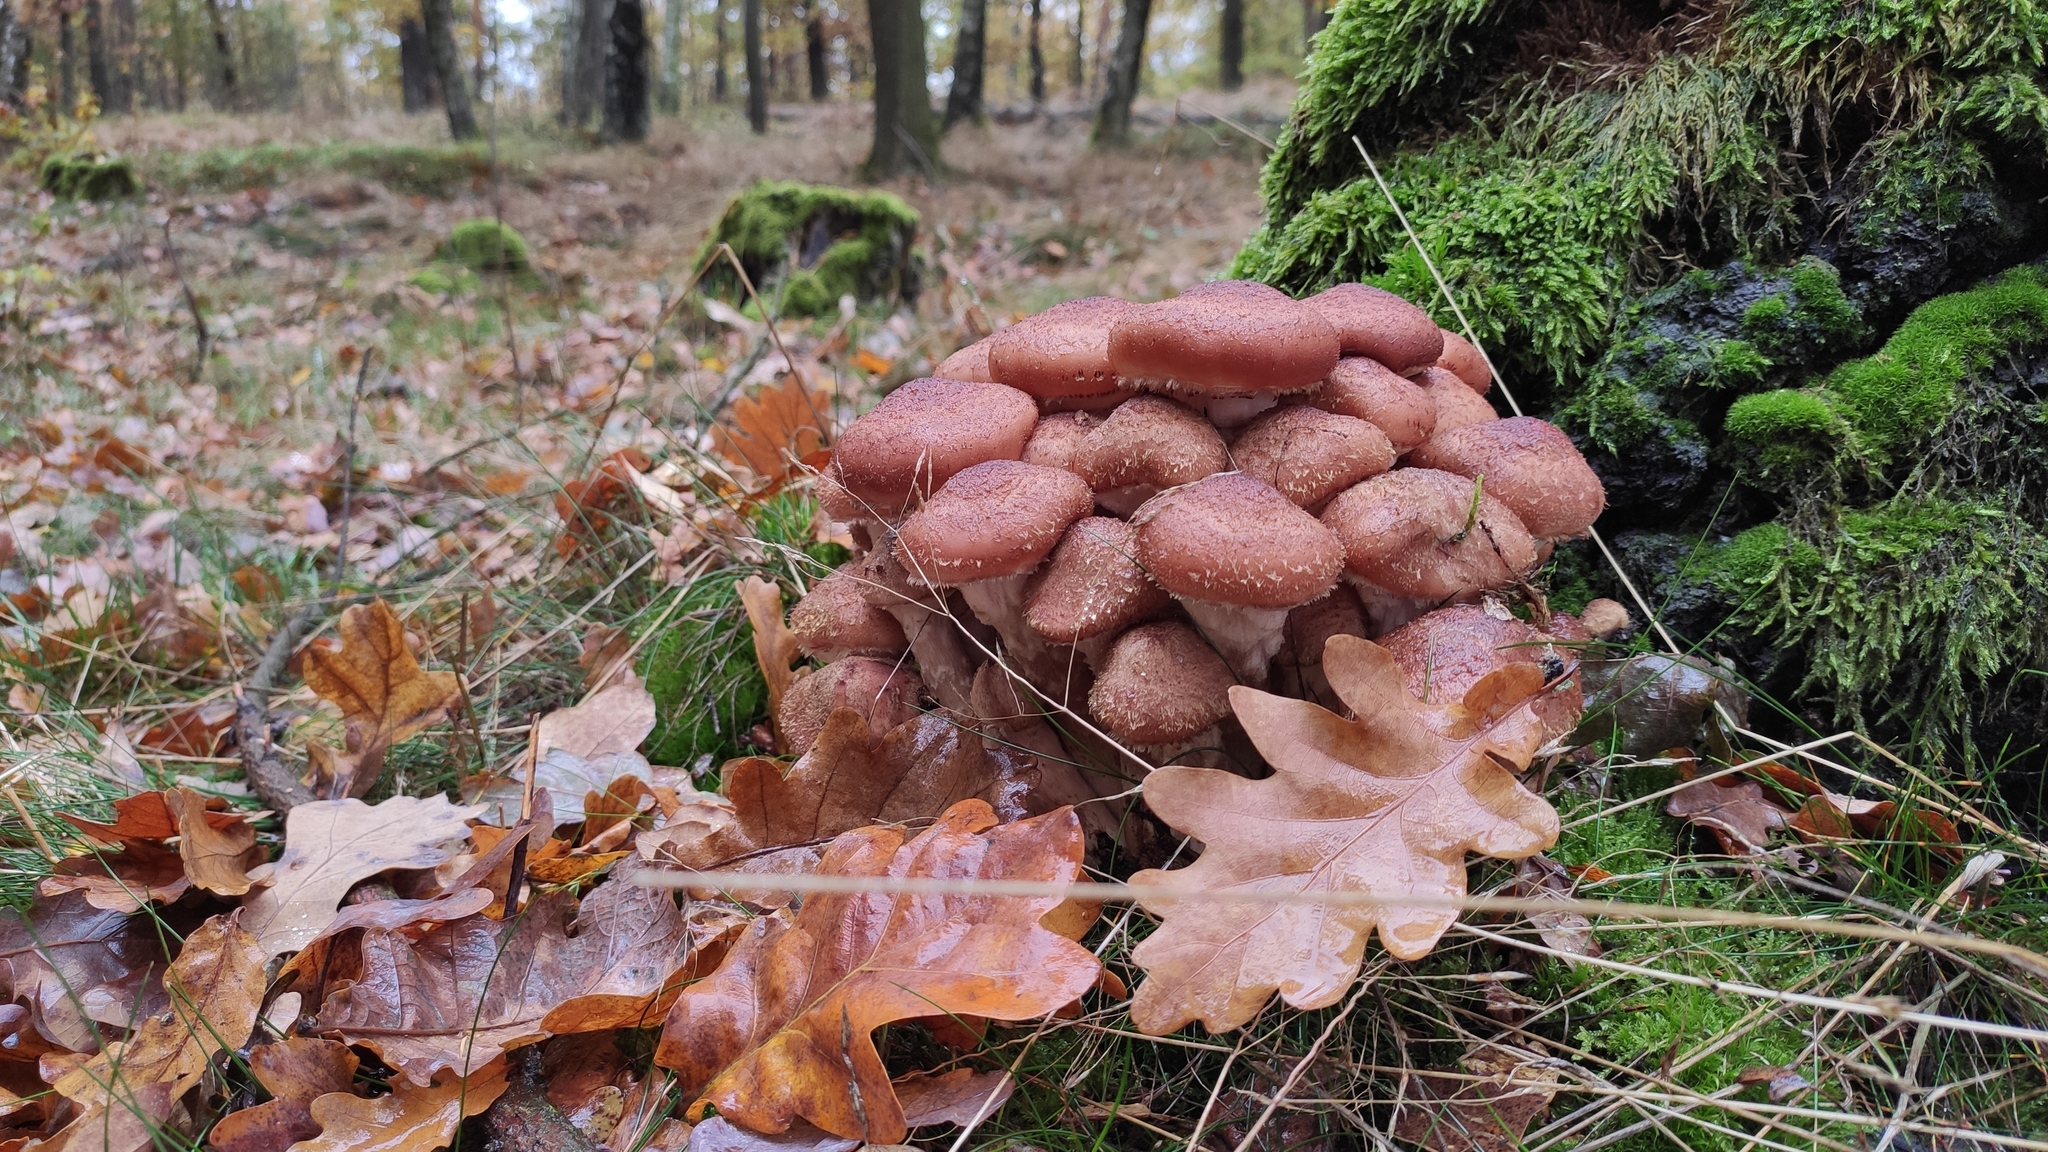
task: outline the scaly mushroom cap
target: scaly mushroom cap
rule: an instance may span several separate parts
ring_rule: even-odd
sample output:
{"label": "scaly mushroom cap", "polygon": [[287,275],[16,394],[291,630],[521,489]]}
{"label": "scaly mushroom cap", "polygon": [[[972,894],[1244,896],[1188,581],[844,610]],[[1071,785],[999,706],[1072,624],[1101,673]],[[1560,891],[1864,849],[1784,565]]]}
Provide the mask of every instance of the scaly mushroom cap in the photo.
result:
{"label": "scaly mushroom cap", "polygon": [[1492,382],[1492,373],[1479,349],[1463,337],[1448,330],[1442,330],[1443,352],[1434,366],[1451,372],[1476,392],[1483,395],[1489,390]]}
{"label": "scaly mushroom cap", "polygon": [[1070,526],[1042,570],[1034,575],[1027,595],[1026,621],[1036,632],[1057,643],[1072,644],[1123,629],[1171,610],[1172,597],[1139,566],[1135,558],[1135,528],[1125,521],[1092,515]]}
{"label": "scaly mushroom cap", "polygon": [[814,484],[814,492],[824,513],[832,520],[846,522],[872,518],[873,514],[851,495],[840,478],[838,463],[836,459],[827,463]]}
{"label": "scaly mushroom cap", "polygon": [[1117,374],[1151,389],[1239,397],[1265,391],[1284,393],[1314,388],[1337,363],[1339,343],[1335,332],[1320,313],[1266,285],[1245,281],[1220,281],[1197,286],[1168,301],[1131,306],[1111,327],[1109,359]]}
{"label": "scaly mushroom cap", "polygon": [[[1410,692],[1428,703],[1458,702],[1483,676],[1516,663],[1544,664],[1572,660],[1575,654],[1552,643],[1573,638],[1545,632],[1513,617],[1503,605],[1491,603],[1453,605],[1431,611],[1380,638],[1377,643],[1388,650],[1405,676]],[[1575,674],[1534,701],[1535,711],[1554,735],[1574,727],[1583,704],[1578,679]],[[1575,632],[1576,623],[1561,615],[1557,620]]]}
{"label": "scaly mushroom cap", "polygon": [[1107,393],[1120,387],[1108,353],[1111,325],[1133,305],[1111,297],[1089,297],[1063,303],[1023,319],[989,337],[988,367],[992,378],[1040,398],[1078,397]]}
{"label": "scaly mushroom cap", "polygon": [[1302,508],[1316,506],[1342,489],[1391,467],[1395,456],[1388,438],[1378,427],[1364,420],[1307,407],[1289,407],[1264,415],[1245,427],[1231,446],[1231,456],[1241,472],[1271,486]]}
{"label": "scaly mushroom cap", "polygon": [[1416,383],[1429,395],[1436,411],[1436,421],[1431,436],[1440,435],[1450,430],[1501,419],[1490,402],[1475,392],[1459,378],[1447,370],[1430,366],[1415,377]]}
{"label": "scaly mushroom cap", "polygon": [[1041,417],[1023,451],[1022,460],[1027,463],[1073,471],[1075,456],[1091,431],[1102,421],[1086,412],[1061,412]]}
{"label": "scaly mushroom cap", "polygon": [[1354,575],[1397,595],[1431,601],[1466,599],[1482,591],[1511,584],[1536,565],[1535,542],[1515,514],[1493,496],[1481,493],[1475,507],[1473,482],[1461,476],[1431,469],[1405,468],[1368,479],[1333,498],[1321,519],[1343,544],[1346,565]]}
{"label": "scaly mushroom cap", "polygon": [[1579,618],[1582,628],[1591,638],[1605,640],[1624,634],[1631,629],[1633,622],[1627,609],[1616,601],[1606,598],[1595,598],[1587,603]]}
{"label": "scaly mushroom cap", "polygon": [[1442,332],[1424,310],[1394,294],[1366,284],[1339,284],[1302,301],[1320,313],[1337,331],[1344,354],[1368,357],[1402,373],[1435,362],[1443,350]]}
{"label": "scaly mushroom cap", "polygon": [[1071,468],[1098,493],[1145,484],[1161,489],[1189,483],[1228,468],[1228,454],[1219,431],[1191,408],[1162,396],[1142,395],[1128,400],[1093,428],[1071,457]]}
{"label": "scaly mushroom cap", "polygon": [[897,725],[916,717],[921,685],[916,675],[890,663],[862,657],[847,657],[794,680],[783,700],[776,720],[792,751],[800,755],[810,750],[822,732],[831,713],[838,708],[853,708],[868,721],[871,734],[877,739]]}
{"label": "scaly mushroom cap", "polygon": [[814,585],[789,612],[789,626],[805,655],[829,662],[848,656],[896,657],[909,648],[907,639],[897,619],[867,601],[860,580],[854,573],[855,562],[847,563]]}
{"label": "scaly mushroom cap", "polygon": [[840,481],[854,498],[875,510],[868,515],[893,519],[945,484],[959,471],[988,460],[1017,460],[1037,421],[1037,409],[1030,396],[1001,384],[926,378],[904,384],[847,427],[833,453]]}
{"label": "scaly mushroom cap", "polygon": [[1072,473],[1010,460],[998,460],[975,465],[956,475],[899,528],[894,547],[902,566],[929,583],[952,585],[1028,572],[1049,553],[1070,524],[1091,512],[1094,500],[1086,485]]}
{"label": "scaly mushroom cap", "polygon": [[998,382],[990,369],[990,356],[992,337],[985,337],[957,350],[937,365],[932,374],[936,378],[966,382]]}
{"label": "scaly mushroom cap", "polygon": [[1345,357],[1332,371],[1324,386],[1305,402],[1320,410],[1365,420],[1377,426],[1387,437],[1396,455],[1404,454],[1425,441],[1437,425],[1437,403],[1423,387],[1395,373],[1377,361],[1362,357]]}
{"label": "scaly mushroom cap", "polygon": [[1568,436],[1553,425],[1534,417],[1514,417],[1438,432],[1410,456],[1410,464],[1482,479],[1483,491],[1512,509],[1532,534],[1546,539],[1583,535],[1604,509],[1604,487]]}
{"label": "scaly mushroom cap", "polygon": [[1288,615],[1285,628],[1287,642],[1302,664],[1320,665],[1327,640],[1338,634],[1366,638],[1370,635],[1368,619],[1355,593],[1341,584],[1328,597],[1293,609]]}
{"label": "scaly mushroom cap", "polygon": [[1235,472],[1216,475],[1155,497],[1132,520],[1138,527],[1137,556],[1144,569],[1176,596],[1186,599],[1254,608],[1287,609],[1328,594],[1344,564],[1344,549],[1328,529],[1269,485]]}
{"label": "scaly mushroom cap", "polygon": [[1192,738],[1229,715],[1228,689],[1236,682],[1226,664],[1192,628],[1178,622],[1156,622],[1135,627],[1116,640],[1089,694],[1092,715],[1123,741],[1143,745],[1173,745]]}

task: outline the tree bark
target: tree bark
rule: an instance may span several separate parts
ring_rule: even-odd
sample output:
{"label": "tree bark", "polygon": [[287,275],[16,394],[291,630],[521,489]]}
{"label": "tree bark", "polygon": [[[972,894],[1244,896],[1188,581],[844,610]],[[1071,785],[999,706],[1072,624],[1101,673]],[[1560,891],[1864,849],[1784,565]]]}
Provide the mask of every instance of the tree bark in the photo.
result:
{"label": "tree bark", "polygon": [[0,102],[18,108],[28,80],[28,66],[31,54],[27,27],[21,21],[14,0],[0,0]]}
{"label": "tree bark", "polygon": [[220,11],[218,0],[204,0],[215,54],[215,67],[209,71],[210,96],[216,104],[225,107],[233,104],[238,97],[239,80],[234,61],[233,48],[225,22]]}
{"label": "tree bark", "polygon": [[1130,134],[1131,110],[1142,76],[1144,39],[1152,0],[1124,0],[1124,12],[1102,102],[1098,110],[1092,140],[1097,146],[1120,146],[1128,142]]}
{"label": "tree bark", "polygon": [[438,100],[438,90],[424,29],[418,21],[409,17],[401,20],[398,29],[402,109],[408,114],[422,113],[434,107]]}
{"label": "tree bark", "polygon": [[609,24],[610,46],[605,69],[604,133],[609,139],[638,141],[646,139],[650,125],[650,102],[647,35],[642,0],[612,0]]}
{"label": "tree bark", "polygon": [[77,99],[75,69],[76,48],[72,14],[61,7],[56,9],[58,18],[60,66],[59,71],[59,113],[68,116],[75,107]]}
{"label": "tree bark", "polygon": [[685,0],[664,0],[664,40],[662,62],[661,108],[666,114],[675,115],[681,111],[681,68],[682,32],[686,6]]}
{"label": "tree bark", "polygon": [[1046,103],[1047,97],[1045,66],[1041,35],[1043,8],[1043,0],[1029,0],[1028,44],[1027,51],[1030,95],[1034,108],[1041,107]]}
{"label": "tree bark", "polygon": [[723,103],[728,99],[729,85],[727,64],[728,46],[728,37],[726,0],[718,0],[714,12],[715,42],[713,98],[715,103]]}
{"label": "tree bark", "polygon": [[1329,12],[1325,5],[1325,0],[1302,0],[1303,20],[1304,54],[1311,50],[1313,38],[1329,23]]}
{"label": "tree bark", "polygon": [[914,167],[935,175],[939,164],[939,127],[926,87],[925,23],[918,0],[868,0],[874,72],[874,138],[865,171],[869,179],[884,179]]}
{"label": "tree bark", "polygon": [[743,0],[742,15],[747,90],[746,97],[747,118],[754,134],[765,134],[767,127],[767,113],[769,82],[767,75],[767,63],[763,55],[761,0]]}
{"label": "tree bark", "polygon": [[100,0],[87,0],[82,9],[82,19],[85,35],[88,79],[95,99],[102,110],[106,110],[111,106],[113,82],[108,38]]}
{"label": "tree bark", "polygon": [[953,62],[953,76],[946,103],[942,129],[948,129],[963,121],[980,122],[983,113],[984,67],[986,40],[986,0],[961,0],[961,11]]}
{"label": "tree bark", "polygon": [[1220,23],[1220,58],[1219,77],[1221,90],[1232,93],[1242,88],[1244,81],[1243,68],[1244,46],[1244,0],[1223,0]]}
{"label": "tree bark", "polygon": [[1076,0],[1075,19],[1073,31],[1073,54],[1069,79],[1071,88],[1076,96],[1084,95],[1087,81],[1086,50],[1086,0]]}
{"label": "tree bark", "polygon": [[814,102],[825,102],[829,97],[828,48],[825,32],[823,14],[813,10],[806,21],[806,54],[810,99]]}
{"label": "tree bark", "polygon": [[461,60],[453,34],[453,14],[451,0],[421,0],[424,34],[452,136],[456,141],[475,138],[478,132],[471,108]]}
{"label": "tree bark", "polygon": [[137,103],[136,94],[141,85],[140,62],[136,40],[136,0],[111,0],[114,94],[108,105],[108,110],[129,113],[134,111]]}
{"label": "tree bark", "polygon": [[564,76],[562,123],[567,127],[577,130],[586,127],[603,102],[605,69],[610,43],[611,0],[579,0],[575,33]]}

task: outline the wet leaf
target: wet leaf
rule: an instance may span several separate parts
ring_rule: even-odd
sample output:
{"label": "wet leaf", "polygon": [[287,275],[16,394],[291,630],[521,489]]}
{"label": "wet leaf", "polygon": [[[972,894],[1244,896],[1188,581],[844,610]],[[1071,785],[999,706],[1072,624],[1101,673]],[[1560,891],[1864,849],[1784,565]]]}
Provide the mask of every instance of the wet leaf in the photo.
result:
{"label": "wet leaf", "polygon": [[[1191,886],[1202,890],[1313,893],[1340,891],[1459,898],[1466,892],[1465,857],[1471,852],[1511,859],[1532,855],[1554,844],[1560,828],[1554,809],[1515,780],[1544,741],[1544,723],[1531,706],[1545,680],[1538,666],[1518,662],[1482,677],[1458,703],[1425,704],[1411,693],[1390,652],[1368,641],[1341,634],[1328,640],[1323,666],[1333,688],[1358,719],[1344,719],[1311,703],[1233,686],[1231,706],[1275,773],[1259,781],[1212,769],[1169,767],[1153,771],[1144,782],[1145,799],[1161,820],[1206,844],[1203,854],[1188,869],[1140,872],[1131,883]],[[1320,1008],[1335,1003],[1356,977],[1369,936],[1376,927],[1387,950],[1401,960],[1424,956],[1458,915],[1454,908],[1385,904],[1180,903],[1150,898],[1144,904],[1164,921],[1132,954],[1148,974],[1133,1000],[1132,1019],[1145,1032],[1162,1035],[1198,1018],[1214,1032],[1237,1027],[1251,1019],[1275,990],[1295,1008]]]}
{"label": "wet leaf", "polygon": [[781,589],[775,584],[756,576],[749,576],[737,582],[738,592],[752,630],[754,652],[767,686],[769,716],[774,717],[781,715],[781,702],[793,679],[792,667],[801,657],[799,641],[784,621]]}
{"label": "wet leaf", "polygon": [[832,393],[828,390],[807,388],[798,376],[790,373],[779,382],[762,388],[755,397],[735,400],[727,419],[711,426],[712,443],[729,462],[746,467],[762,480],[772,482],[787,477],[800,462],[824,448],[832,437]]}
{"label": "wet leaf", "polygon": [[447,1073],[428,1088],[415,1086],[402,1079],[394,1080],[392,1094],[368,1100],[345,1092],[321,1095],[308,1108],[313,1122],[320,1126],[320,1134],[290,1146],[289,1152],[434,1152],[451,1144],[461,1120],[483,1113],[507,1088],[505,1064],[500,1060],[466,1078]]}
{"label": "wet leaf", "polygon": [[893,1087],[904,1112],[906,1124],[913,1128],[950,1124],[964,1127],[994,1114],[1013,1094],[1016,1082],[1004,1071],[977,1072],[961,1068],[935,1075],[915,1071],[895,1081]]}
{"label": "wet leaf", "polygon": [[48,898],[71,892],[81,893],[93,907],[125,914],[135,913],[152,903],[172,904],[192,887],[180,854],[150,841],[136,841],[120,852],[99,852],[67,858],[55,864],[52,874],[39,881],[36,891]]}
{"label": "wet leaf", "polygon": [[[1598,957],[1603,953],[1586,915],[1574,912],[1535,912],[1528,915],[1546,946],[1575,956]],[[1517,861],[1515,883],[1510,890],[1511,895],[1527,898],[1565,900],[1574,898],[1573,876],[1562,865],[1540,854]]]}
{"label": "wet leaf", "polygon": [[82,894],[39,900],[25,913],[0,908],[0,975],[6,976],[12,1000],[26,1001],[36,1032],[52,1044],[73,1051],[92,1052],[100,1045],[95,1023],[126,1027],[132,1010],[154,1011],[162,994],[146,995],[152,972],[161,973],[165,962],[161,936],[146,919],[92,907]]}
{"label": "wet leaf", "polygon": [[251,1071],[272,1099],[224,1116],[209,1133],[209,1144],[220,1152],[271,1152],[319,1135],[322,1127],[311,1118],[310,1104],[321,1095],[348,1092],[359,1062],[348,1046],[324,1039],[292,1037],[281,1042],[256,1046],[246,1058]]}
{"label": "wet leaf", "polygon": [[244,818],[228,823],[217,822],[207,808],[208,800],[191,789],[181,786],[166,793],[166,805],[180,829],[179,854],[193,884],[219,895],[235,896],[247,893],[253,884],[246,870],[263,862],[265,853],[256,846],[256,828]]}
{"label": "wet leaf", "polygon": [[1786,827],[1786,810],[1766,799],[1763,787],[1755,781],[1726,776],[1715,779],[1693,782],[1676,792],[1666,801],[1665,809],[1668,814],[1709,829],[1729,855],[1758,855],[1767,851],[1770,833]]}
{"label": "wet leaf", "polygon": [[403,625],[382,599],[345,610],[338,628],[342,646],[337,650],[316,646],[305,653],[304,680],[315,692],[341,709],[345,727],[345,749],[338,753],[320,746],[321,754],[308,753],[315,769],[312,783],[315,794],[333,799],[364,794],[375,783],[388,748],[448,718],[464,701],[461,680],[451,671],[422,671],[406,643]]}
{"label": "wet leaf", "polygon": [[1393,1131],[1398,1139],[1431,1152],[1516,1152],[1530,1123],[1546,1113],[1557,1090],[1559,1073],[1506,1049],[1481,1046],[1460,1061],[1460,1076],[1423,1071],[1408,1077],[1409,1092],[1400,1105]]}

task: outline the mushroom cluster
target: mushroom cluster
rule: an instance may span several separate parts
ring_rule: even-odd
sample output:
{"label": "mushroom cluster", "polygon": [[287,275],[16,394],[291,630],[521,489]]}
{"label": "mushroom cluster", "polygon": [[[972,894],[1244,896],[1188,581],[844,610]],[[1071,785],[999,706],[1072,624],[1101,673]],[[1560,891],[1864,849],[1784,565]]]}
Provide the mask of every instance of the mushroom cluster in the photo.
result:
{"label": "mushroom cluster", "polygon": [[846,429],[817,485],[826,514],[850,527],[858,556],[816,585],[791,614],[802,649],[830,666],[800,681],[785,703],[785,732],[815,732],[832,706],[858,707],[880,731],[925,697],[968,715],[992,657],[1055,704],[1085,717],[1155,763],[1216,742],[1233,683],[1331,701],[1320,667],[1323,642],[1339,632],[1377,639],[1424,669],[1419,689],[1438,693],[1535,643],[1584,637],[1573,620],[1539,633],[1482,598],[1522,586],[1558,540],[1584,534],[1605,506],[1601,483],[1563,432],[1538,418],[1501,418],[1486,397],[1493,373],[1480,351],[1395,294],[1352,283],[1298,301],[1260,283],[1223,281],[1150,305],[1096,297],[1055,306],[958,351],[927,377],[902,385]]}

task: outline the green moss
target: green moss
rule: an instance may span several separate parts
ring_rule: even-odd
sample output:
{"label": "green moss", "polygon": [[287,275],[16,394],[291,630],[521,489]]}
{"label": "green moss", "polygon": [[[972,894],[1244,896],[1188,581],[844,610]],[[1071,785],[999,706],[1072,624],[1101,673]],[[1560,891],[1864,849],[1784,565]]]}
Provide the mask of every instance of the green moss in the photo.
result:
{"label": "green moss", "polygon": [[1743,317],[1744,327],[1757,334],[1759,338],[1767,338],[1765,334],[1774,332],[1790,314],[1790,305],[1783,296],[1775,295],[1760,298],[1746,310]]}
{"label": "green moss", "polygon": [[1861,310],[1843,292],[1838,271],[1834,266],[1816,257],[1808,256],[1799,260],[1787,272],[1794,298],[1787,322],[1804,326],[1836,348],[1854,345],[1866,337],[1866,328]]}
{"label": "green moss", "polygon": [[[422,145],[352,142],[317,145],[262,144],[245,148],[212,148],[189,153],[164,151],[149,155],[151,180],[164,186],[188,190],[232,190],[273,185],[307,172],[335,171],[374,180],[399,193],[447,197],[488,180],[493,170],[489,147],[478,144]],[[526,168],[526,149],[500,141],[499,171]]]}
{"label": "green moss", "polygon": [[[656,702],[656,726],[642,748],[652,763],[689,766],[708,755],[714,764],[741,753],[741,744],[752,726],[766,718],[767,690],[754,656],[750,630],[734,584],[739,576],[717,571],[672,594],[680,598],[662,632],[644,647],[639,672]],[[647,620],[659,619],[666,605],[658,603],[645,610]]]}
{"label": "green moss", "polygon": [[1786,389],[1745,396],[1732,405],[1726,417],[1725,430],[1744,471],[1756,480],[1786,481],[1831,458],[1847,438],[1848,426],[1826,397],[1816,392]]}
{"label": "green moss", "polygon": [[530,269],[527,243],[517,231],[495,219],[475,218],[459,222],[452,229],[442,251],[446,259],[477,272],[524,272]]}
{"label": "green moss", "polygon": [[[920,224],[919,214],[894,194],[779,181],[760,181],[732,200],[697,259],[712,262],[718,243],[730,244],[762,295],[772,297],[779,281],[784,314],[819,315],[835,311],[842,295],[868,303],[913,298],[916,290],[911,248]],[[743,304],[744,289],[728,264],[713,261],[703,280],[708,289]]]}
{"label": "green moss", "polygon": [[1746,596],[1784,577],[1795,583],[1809,582],[1821,571],[1821,554],[1811,545],[1794,538],[1783,524],[1767,523],[1746,530],[1718,548],[1706,552],[1698,563],[1698,574],[1732,596]]}
{"label": "green moss", "polygon": [[432,295],[443,296],[472,293],[481,285],[476,273],[461,265],[447,262],[436,262],[414,273],[407,278],[407,282]]}
{"label": "green moss", "polygon": [[38,174],[41,188],[61,200],[103,201],[139,196],[143,187],[132,162],[125,158],[91,154],[53,154],[45,159]]}

